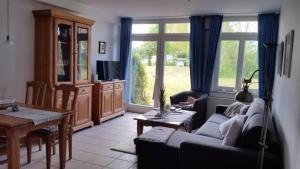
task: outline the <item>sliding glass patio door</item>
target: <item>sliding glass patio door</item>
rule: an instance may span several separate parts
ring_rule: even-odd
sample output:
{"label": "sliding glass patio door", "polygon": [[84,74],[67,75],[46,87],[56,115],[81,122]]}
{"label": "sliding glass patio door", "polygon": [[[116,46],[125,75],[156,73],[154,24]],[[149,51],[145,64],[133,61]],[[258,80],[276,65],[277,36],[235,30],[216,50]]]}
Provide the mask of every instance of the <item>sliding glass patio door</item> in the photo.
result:
{"label": "sliding glass patio door", "polygon": [[190,88],[190,78],[189,57],[189,42],[187,41],[176,41],[172,40],[174,41],[165,41],[164,44],[164,74],[163,83],[165,87],[167,98],[167,103],[170,103],[170,96],[182,91],[189,90]]}
{"label": "sliding glass patio door", "polygon": [[143,23],[146,21],[137,22],[133,24],[132,37],[132,41],[130,71],[130,94],[129,107],[134,107],[139,109],[131,109],[134,110],[144,112],[149,110],[159,105],[159,99],[160,87],[165,86],[167,97],[167,103],[169,103],[169,97],[174,94],[184,90],[190,90],[189,57],[189,25],[188,20],[178,21],[174,23],[169,23],[169,21],[161,20],[155,20],[150,23]]}
{"label": "sliding glass patio door", "polygon": [[131,72],[130,79],[131,83],[130,88],[130,103],[137,105],[152,106],[154,105],[153,95],[154,87],[156,79],[156,75],[157,53],[157,41],[132,41],[132,47]]}

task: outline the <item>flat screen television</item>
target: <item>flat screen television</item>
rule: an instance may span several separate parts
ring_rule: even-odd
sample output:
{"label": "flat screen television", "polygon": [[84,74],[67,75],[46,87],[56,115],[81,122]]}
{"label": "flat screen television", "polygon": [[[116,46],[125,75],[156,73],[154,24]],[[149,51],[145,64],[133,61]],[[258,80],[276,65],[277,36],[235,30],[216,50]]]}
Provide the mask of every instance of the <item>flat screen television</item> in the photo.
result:
{"label": "flat screen television", "polygon": [[108,81],[121,78],[120,77],[120,62],[118,61],[104,61],[98,60],[97,63],[97,70],[98,80]]}

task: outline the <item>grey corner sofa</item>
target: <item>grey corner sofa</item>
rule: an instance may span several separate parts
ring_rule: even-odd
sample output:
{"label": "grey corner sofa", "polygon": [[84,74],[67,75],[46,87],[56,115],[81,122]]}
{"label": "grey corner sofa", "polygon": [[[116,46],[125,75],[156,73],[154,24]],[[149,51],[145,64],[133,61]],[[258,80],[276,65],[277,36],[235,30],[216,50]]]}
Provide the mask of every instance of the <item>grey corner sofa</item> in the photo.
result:
{"label": "grey corner sofa", "polygon": [[[222,137],[219,130],[219,125],[228,119],[223,113],[226,109],[226,106],[217,106],[216,113],[210,116],[206,122],[194,133],[188,133],[180,131],[175,131],[174,129],[162,127],[156,127],[138,137],[134,141],[136,145],[136,151],[138,158],[138,169],[256,169],[257,167],[259,141],[263,118],[263,101],[259,100],[253,103],[252,103],[247,113],[248,117],[243,127],[242,132],[239,137],[238,142],[235,146],[226,146],[222,145]],[[272,126],[272,123],[269,123],[267,144],[270,145],[265,154],[264,165],[264,169],[278,169],[282,166],[276,135]]]}

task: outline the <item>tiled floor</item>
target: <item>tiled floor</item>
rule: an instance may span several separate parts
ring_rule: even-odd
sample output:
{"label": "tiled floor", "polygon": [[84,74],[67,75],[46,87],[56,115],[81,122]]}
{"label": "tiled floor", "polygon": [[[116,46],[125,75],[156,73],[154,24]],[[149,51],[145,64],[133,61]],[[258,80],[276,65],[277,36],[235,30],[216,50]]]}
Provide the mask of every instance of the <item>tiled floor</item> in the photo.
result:
{"label": "tiled floor", "polygon": [[[112,151],[111,152],[110,148],[122,142],[127,141],[132,141],[136,136],[136,121],[132,119],[139,114],[127,113],[125,115],[103,123],[101,125],[90,128],[77,132],[73,136],[73,159],[66,162],[66,168],[69,169],[136,169],[136,156],[118,152]],[[26,164],[26,151],[22,149],[21,156],[21,169],[46,169],[45,148],[44,146],[42,151],[35,151],[32,155],[32,161],[30,164]],[[59,166],[59,158],[58,153],[52,156],[52,160],[51,165],[53,169],[57,169]],[[6,169],[8,165],[0,165],[0,169]]]}

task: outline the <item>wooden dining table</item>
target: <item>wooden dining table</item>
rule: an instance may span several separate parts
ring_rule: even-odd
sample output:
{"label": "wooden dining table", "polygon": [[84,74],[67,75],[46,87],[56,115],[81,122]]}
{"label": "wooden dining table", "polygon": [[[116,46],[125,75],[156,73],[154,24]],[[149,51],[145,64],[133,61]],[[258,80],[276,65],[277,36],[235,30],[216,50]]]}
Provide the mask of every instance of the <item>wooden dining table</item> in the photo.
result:
{"label": "wooden dining table", "polygon": [[40,107],[27,105],[23,104],[18,104],[19,106],[26,107],[33,109],[43,110],[61,113],[62,115],[58,119],[46,121],[39,124],[34,124],[32,120],[29,119],[10,116],[8,115],[0,114],[0,136],[7,136],[7,153],[8,169],[20,169],[20,139],[26,136],[26,134],[30,132],[35,130],[44,128],[48,126],[54,125],[58,125],[59,135],[59,149],[60,169],[65,169],[66,153],[67,130],[68,120],[69,116],[71,112],[64,111],[52,109],[48,109]]}

